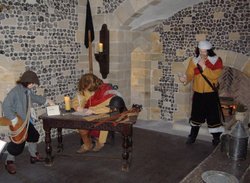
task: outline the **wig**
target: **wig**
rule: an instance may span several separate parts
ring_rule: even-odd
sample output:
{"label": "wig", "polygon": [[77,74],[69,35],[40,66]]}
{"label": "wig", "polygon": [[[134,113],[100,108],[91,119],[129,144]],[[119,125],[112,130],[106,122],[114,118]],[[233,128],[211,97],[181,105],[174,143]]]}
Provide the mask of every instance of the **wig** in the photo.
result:
{"label": "wig", "polygon": [[[213,48],[208,50],[207,51],[208,56],[212,57],[217,55],[215,53],[213,50]],[[195,54],[197,58],[200,54],[199,48],[197,47],[196,46],[195,53]]]}
{"label": "wig", "polygon": [[82,75],[82,76],[79,81],[78,85],[78,89],[81,93],[82,92],[88,88],[88,90],[92,92],[92,91],[96,91],[101,84],[103,84],[103,81],[95,75],[91,73],[89,73]]}

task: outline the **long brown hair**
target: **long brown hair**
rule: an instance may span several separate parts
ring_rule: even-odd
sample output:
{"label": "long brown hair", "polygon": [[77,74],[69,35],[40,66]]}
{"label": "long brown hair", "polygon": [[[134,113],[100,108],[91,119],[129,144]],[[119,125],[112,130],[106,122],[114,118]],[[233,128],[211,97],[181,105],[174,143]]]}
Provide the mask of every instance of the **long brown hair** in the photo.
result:
{"label": "long brown hair", "polygon": [[82,75],[79,81],[78,86],[78,90],[81,92],[85,90],[90,86],[89,91],[96,91],[101,84],[103,84],[103,81],[95,75],[91,73],[87,73],[87,74]]}

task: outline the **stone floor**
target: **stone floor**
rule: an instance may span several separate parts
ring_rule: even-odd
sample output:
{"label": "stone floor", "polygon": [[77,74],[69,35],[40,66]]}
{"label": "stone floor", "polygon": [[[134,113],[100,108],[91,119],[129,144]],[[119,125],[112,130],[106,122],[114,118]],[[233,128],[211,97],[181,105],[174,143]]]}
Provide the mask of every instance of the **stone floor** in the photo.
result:
{"label": "stone floor", "polygon": [[[103,149],[99,153],[92,152],[84,154],[76,154],[75,152],[79,147],[79,138],[77,133],[63,136],[64,147],[64,151],[59,153],[56,152],[57,141],[53,140],[52,144],[53,148],[54,162],[52,166],[48,167],[42,163],[30,164],[27,149],[16,159],[17,173],[13,175],[8,174],[4,168],[5,153],[1,156],[0,177],[0,182],[21,183],[39,183],[48,182],[53,183],[62,182],[111,183],[179,183],[188,183],[202,182],[201,175],[204,171],[211,170],[216,170],[225,171],[237,177],[241,183],[246,183],[250,182],[249,155],[246,161],[236,162],[228,158],[226,154],[214,148],[211,144],[210,140],[205,141],[198,139],[195,144],[189,146],[185,144],[187,132],[181,131],[178,132],[173,130],[171,124],[159,122],[154,124],[150,123],[146,125],[144,121],[138,121],[134,129],[132,164],[129,172],[125,172],[121,171],[121,167],[122,139],[120,134],[116,134],[114,144],[109,140]],[[44,154],[45,150],[44,143],[39,143],[39,150]],[[206,138],[205,134],[202,138]]]}

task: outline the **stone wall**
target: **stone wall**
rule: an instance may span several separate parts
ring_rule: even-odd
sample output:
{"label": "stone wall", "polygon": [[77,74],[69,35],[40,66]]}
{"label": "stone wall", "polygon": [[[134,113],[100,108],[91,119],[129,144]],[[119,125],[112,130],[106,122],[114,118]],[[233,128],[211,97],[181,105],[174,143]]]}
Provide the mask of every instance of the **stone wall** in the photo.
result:
{"label": "stone wall", "polygon": [[158,62],[164,59],[162,52],[162,46],[159,42],[159,34],[155,33],[150,34],[142,33],[140,37],[134,41],[135,45],[134,44],[135,49],[133,51],[131,55],[131,101],[134,103],[141,104],[143,107],[143,109],[139,116],[140,119],[149,120],[158,120],[160,115],[160,109],[158,105],[158,99],[160,101],[161,93],[155,90],[155,85],[157,85],[159,81],[160,77],[162,77],[162,71],[158,67]]}
{"label": "stone wall", "polygon": [[[178,119],[188,118],[190,106],[190,87],[184,87],[178,82],[176,74],[185,70],[187,58],[193,55],[194,48],[199,40],[206,39],[210,40],[215,47],[218,55],[222,57],[225,64],[236,68],[249,75],[249,40],[249,2],[245,0],[228,0],[220,1],[210,0],[182,10],[158,25],[154,32],[130,32],[128,25],[142,10],[157,0],[143,1],[124,0],[114,1],[108,1],[90,0],[95,31],[95,39],[93,45],[94,51],[99,38],[99,31],[103,23],[107,24],[110,31],[110,73],[105,81],[119,86],[119,90],[123,95],[128,106],[135,102],[144,105],[141,118],[146,119],[165,120],[171,122]],[[88,51],[84,46],[85,8],[86,0],[40,0],[33,4],[28,4],[21,0],[4,0],[4,4],[9,7],[0,13],[0,85],[0,95],[1,101],[9,89],[14,85],[16,80],[25,69],[35,70],[41,81],[41,86],[35,90],[40,94],[43,94],[52,99],[59,105],[63,105],[63,96],[68,93],[72,98],[76,89],[76,84],[81,74],[88,72]],[[100,76],[98,63],[94,60],[94,73]],[[45,108],[36,106],[38,115],[45,112]],[[36,123],[42,134],[41,122]]]}
{"label": "stone wall", "polygon": [[[64,104],[63,99],[64,95],[68,95],[72,98],[75,93],[78,80],[82,74],[89,71],[88,55],[88,51],[83,44],[84,40],[86,7],[86,0],[46,0],[32,1],[35,3],[26,3],[31,1],[17,0],[6,0],[1,2],[6,6],[0,14],[0,72],[0,100],[3,100],[6,94],[15,84],[15,82],[24,71],[28,69],[35,71],[39,77],[41,85],[34,91],[39,94],[44,95],[53,100],[62,107]],[[95,32],[95,39],[93,43],[93,55],[96,50],[96,46],[99,41],[99,31],[103,23],[107,24],[110,31],[110,73],[104,81],[119,85],[119,90],[124,97],[127,105],[130,106],[130,95],[131,55],[133,34],[128,31],[120,30],[120,23],[116,16],[112,14],[102,14],[98,13],[98,7],[104,8],[105,1],[94,0],[90,1]],[[92,54],[94,69],[94,74],[101,77],[98,64]],[[42,140],[44,135],[41,121],[36,121],[35,124],[41,135]],[[35,106],[38,115],[45,113],[45,106]],[[70,133],[72,130],[64,130],[63,133]],[[51,137],[55,137],[56,133],[54,130]]]}
{"label": "stone wall", "polygon": [[[0,14],[0,72],[0,96],[2,101],[6,94],[15,84],[15,82],[24,71],[28,69],[35,71],[39,77],[41,85],[34,91],[53,100],[56,104],[63,105],[63,98],[67,93],[72,98],[76,90],[76,84],[82,73],[88,72],[88,68],[84,64],[87,60],[85,55],[87,50],[83,48],[84,24],[81,17],[85,16],[85,5],[78,4],[78,0],[70,0],[55,1],[51,0],[45,1],[37,1],[33,4],[18,0],[6,0],[1,2],[6,6]],[[35,106],[37,111],[38,115],[45,112],[44,106]],[[35,124],[43,137],[43,131],[41,127],[41,122],[37,121]],[[67,133],[68,129],[63,132]]]}
{"label": "stone wall", "polygon": [[[187,65],[186,59],[194,55],[194,51],[198,41],[206,39],[212,43],[218,56],[222,57],[224,64],[234,67],[239,64],[238,69],[249,75],[249,62],[249,53],[250,47],[248,39],[249,37],[249,1],[241,0],[230,0],[218,1],[210,0],[182,10],[176,13],[175,15],[164,21],[154,30],[160,34],[161,41],[163,45],[163,51],[165,55],[165,60],[159,64],[160,67],[163,71],[163,75],[156,89],[163,93],[160,102],[161,114],[161,118],[169,121],[173,121],[179,119],[188,119],[190,110],[191,94],[190,95],[191,90],[190,86],[184,88],[179,82],[176,76],[178,72],[184,72]],[[233,58],[233,64],[230,63]]]}

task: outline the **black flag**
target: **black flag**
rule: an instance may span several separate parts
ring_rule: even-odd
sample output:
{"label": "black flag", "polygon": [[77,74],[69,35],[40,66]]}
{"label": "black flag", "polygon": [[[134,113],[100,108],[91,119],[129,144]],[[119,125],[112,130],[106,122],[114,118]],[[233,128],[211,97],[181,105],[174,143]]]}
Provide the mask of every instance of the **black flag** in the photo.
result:
{"label": "black flag", "polygon": [[94,39],[94,30],[91,11],[89,0],[87,0],[86,10],[86,14],[85,29],[85,38],[84,43],[86,48],[90,47],[89,46],[88,32],[90,29],[91,35],[91,43]]}

